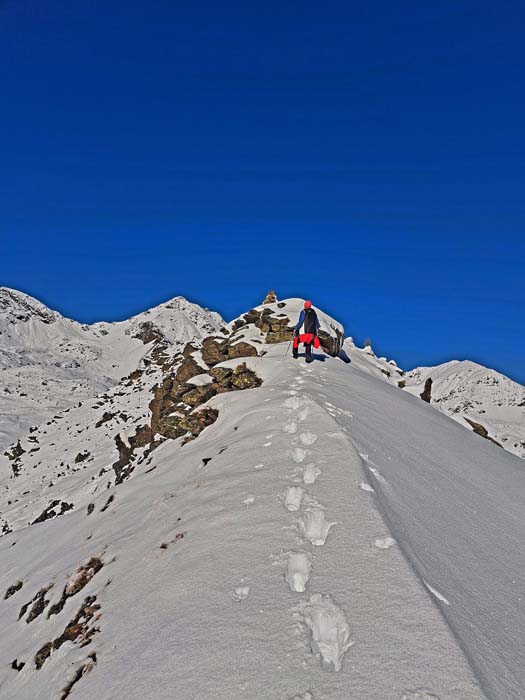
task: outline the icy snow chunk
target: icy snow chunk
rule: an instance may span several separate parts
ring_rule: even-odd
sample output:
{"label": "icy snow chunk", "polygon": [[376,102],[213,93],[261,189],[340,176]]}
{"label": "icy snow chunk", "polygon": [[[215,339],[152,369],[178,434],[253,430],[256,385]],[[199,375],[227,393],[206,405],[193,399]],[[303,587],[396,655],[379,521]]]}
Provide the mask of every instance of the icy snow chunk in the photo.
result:
{"label": "icy snow chunk", "polygon": [[296,432],[297,430],[297,426],[296,422],[292,421],[289,421],[283,425],[283,431],[292,434]]}
{"label": "icy snow chunk", "polygon": [[300,608],[304,622],[310,631],[310,645],[313,653],[321,655],[321,667],[325,670],[340,672],[344,655],[352,644],[349,627],[343,611],[336,605],[329,594],[313,594],[308,602],[303,602]]}
{"label": "icy snow chunk", "polygon": [[243,601],[247,598],[249,594],[250,588],[249,586],[241,586],[235,588],[231,595],[232,599],[237,602]]}
{"label": "icy snow chunk", "polygon": [[289,552],[285,578],[290,587],[291,590],[295,592],[304,592],[306,584],[309,578],[311,567],[311,561],[310,557],[307,553],[297,552]]}
{"label": "icy snow chunk", "polygon": [[305,510],[299,523],[299,528],[303,535],[307,539],[315,546],[320,546],[324,545],[329,533],[331,527],[337,524],[336,522],[330,522],[326,521],[324,508],[320,505],[315,506],[310,506]]}
{"label": "icy snow chunk", "polygon": [[360,481],[360,487],[363,491],[371,493],[375,493],[375,492],[372,486],[366,482],[362,481],[361,483]]}
{"label": "icy snow chunk", "polygon": [[374,539],[373,544],[376,548],[383,549],[388,549],[397,543],[392,537],[386,536],[385,537],[381,537]]}
{"label": "icy snow chunk", "polygon": [[208,374],[204,373],[194,376],[187,380],[187,383],[192,385],[201,386],[206,385],[213,382],[213,377]]}

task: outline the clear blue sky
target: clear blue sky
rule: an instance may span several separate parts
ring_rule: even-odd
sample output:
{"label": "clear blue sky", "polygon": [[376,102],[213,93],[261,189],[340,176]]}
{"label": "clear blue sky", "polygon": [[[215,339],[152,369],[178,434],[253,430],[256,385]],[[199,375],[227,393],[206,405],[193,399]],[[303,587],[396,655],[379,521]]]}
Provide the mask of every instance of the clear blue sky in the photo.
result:
{"label": "clear blue sky", "polygon": [[179,293],[231,318],[260,301],[270,287],[281,296],[306,296],[344,322],[348,334],[361,341],[370,336],[376,348],[406,367],[468,357],[497,368],[524,382],[525,125],[525,7],[522,2],[409,1],[343,2],[254,1],[241,3],[114,0],[0,0],[0,284],[22,289],[80,321],[121,319]]}

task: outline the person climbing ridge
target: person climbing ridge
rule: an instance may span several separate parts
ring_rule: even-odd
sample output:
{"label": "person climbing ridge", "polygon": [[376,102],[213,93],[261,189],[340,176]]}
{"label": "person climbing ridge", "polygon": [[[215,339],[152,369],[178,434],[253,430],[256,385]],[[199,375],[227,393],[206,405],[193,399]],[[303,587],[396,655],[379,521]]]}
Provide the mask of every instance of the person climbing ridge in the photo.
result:
{"label": "person climbing ridge", "polygon": [[[298,359],[298,347],[300,343],[304,343],[305,347],[306,362],[309,363],[313,361],[312,350],[312,344],[316,349],[320,347],[318,335],[320,324],[317,314],[312,307],[311,301],[307,300],[304,304],[304,308],[301,312],[294,332],[293,347],[293,358]],[[304,333],[300,335],[300,329],[304,324]]]}

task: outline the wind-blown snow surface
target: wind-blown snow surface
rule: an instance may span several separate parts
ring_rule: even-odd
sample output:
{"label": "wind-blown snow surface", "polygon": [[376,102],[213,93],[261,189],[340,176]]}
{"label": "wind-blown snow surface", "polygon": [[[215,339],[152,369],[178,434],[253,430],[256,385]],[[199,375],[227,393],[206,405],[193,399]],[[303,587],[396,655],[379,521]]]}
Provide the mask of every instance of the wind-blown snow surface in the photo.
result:
{"label": "wind-blown snow surface", "polygon": [[406,390],[416,395],[420,395],[428,378],[432,379],[431,405],[443,411],[462,424],[472,428],[464,419],[468,418],[486,429],[489,435],[506,449],[520,457],[525,458],[525,388],[502,374],[470,361],[453,361],[434,367],[417,368],[406,374]]}
{"label": "wind-blown snow surface", "polygon": [[180,350],[186,343],[218,330],[224,323],[220,316],[178,297],[123,322],[111,323],[104,322],[88,325],[65,318],[28,295],[5,287],[0,288],[0,452],[31,427],[39,424],[66,408],[71,407],[102,392],[115,384],[121,378],[137,368],[142,357],[148,352],[153,338],[163,338]]}
{"label": "wind-blown snow surface", "polygon": [[432,379],[430,406],[448,415],[470,431],[474,429],[495,441],[511,453],[525,459],[525,388],[502,374],[470,361],[453,361],[433,367],[420,367],[407,372],[400,369],[394,361],[377,357],[371,347],[357,348],[350,337],[344,342],[344,350],[354,366],[418,397],[422,394],[427,380]]}
{"label": "wind-blown snow surface", "polygon": [[[0,538],[0,598],[0,697],[19,700],[54,700],[63,697],[72,682],[71,698],[149,700],[455,700],[520,698],[525,680],[519,652],[525,629],[525,613],[521,604],[525,530],[520,502],[525,480],[522,461],[475,435],[421,401],[384,381],[385,373],[401,371],[366,351],[355,352],[351,364],[318,352],[311,366],[286,355],[287,343],[263,344],[259,329],[239,330],[258,350],[260,356],[227,360],[217,367],[234,367],[243,361],[263,379],[262,387],[214,396],[206,405],[219,411],[218,420],[193,441],[167,440],[151,452],[140,447],[131,476],[117,487],[111,467],[119,455],[113,437],[117,430],[125,442],[150,415],[151,389],[161,379],[164,365],[148,361],[141,376],[119,383],[102,396],[65,412],[24,439],[20,475],[9,477],[10,463],[0,460],[3,514],[14,531]],[[62,516],[29,526],[48,503],[61,498],[67,507]],[[284,311],[295,321],[296,299]]]}

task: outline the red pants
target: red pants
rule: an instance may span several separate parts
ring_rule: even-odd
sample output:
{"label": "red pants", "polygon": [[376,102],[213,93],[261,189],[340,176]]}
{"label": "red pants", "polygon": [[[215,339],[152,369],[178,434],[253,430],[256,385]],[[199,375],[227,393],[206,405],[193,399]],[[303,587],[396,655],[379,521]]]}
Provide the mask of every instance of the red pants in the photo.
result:
{"label": "red pants", "polygon": [[314,348],[318,349],[320,347],[320,343],[319,339],[317,335],[309,334],[303,334],[294,337],[293,342],[293,348],[297,349],[300,343],[304,343],[306,345],[313,344]]}

